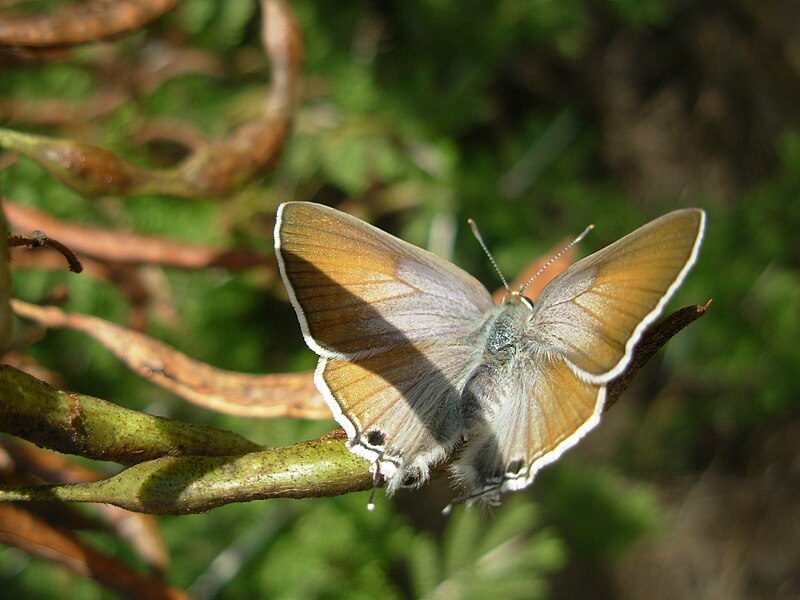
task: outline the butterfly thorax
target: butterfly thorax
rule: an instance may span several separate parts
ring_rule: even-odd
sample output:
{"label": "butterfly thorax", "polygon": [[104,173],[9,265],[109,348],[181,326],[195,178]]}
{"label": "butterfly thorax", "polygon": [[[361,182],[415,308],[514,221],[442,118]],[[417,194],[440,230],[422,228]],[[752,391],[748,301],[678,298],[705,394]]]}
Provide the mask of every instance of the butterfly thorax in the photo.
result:
{"label": "butterfly thorax", "polygon": [[511,296],[504,302],[493,309],[484,323],[480,335],[483,347],[480,360],[468,377],[461,394],[461,410],[464,430],[468,432],[493,414],[502,402],[505,395],[501,383],[507,379],[500,374],[513,367],[514,357],[520,350],[520,344],[525,334],[525,329],[532,313],[532,305],[528,299],[520,296]]}
{"label": "butterfly thorax", "polygon": [[522,336],[525,325],[530,319],[532,312],[532,304],[530,300],[518,294],[514,294],[505,299],[503,303],[496,307],[492,315],[487,320],[485,328],[486,336],[486,352],[494,356],[507,353],[514,348]]}

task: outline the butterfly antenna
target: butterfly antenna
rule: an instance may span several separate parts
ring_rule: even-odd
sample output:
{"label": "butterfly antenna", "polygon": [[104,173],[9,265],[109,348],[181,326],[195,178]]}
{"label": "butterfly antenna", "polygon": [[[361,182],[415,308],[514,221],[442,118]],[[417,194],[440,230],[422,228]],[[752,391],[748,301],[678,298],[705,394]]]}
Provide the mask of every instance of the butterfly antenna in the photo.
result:
{"label": "butterfly antenna", "polygon": [[549,260],[520,288],[519,293],[521,295],[527,287],[545,271],[549,267],[557,260],[573,247],[585,238],[590,231],[594,229],[594,224],[590,224],[570,243]]}
{"label": "butterfly antenna", "polygon": [[477,240],[488,258],[498,274],[504,286],[509,293],[512,293],[507,281],[485,243],[474,220],[470,218],[468,222],[474,236]]}

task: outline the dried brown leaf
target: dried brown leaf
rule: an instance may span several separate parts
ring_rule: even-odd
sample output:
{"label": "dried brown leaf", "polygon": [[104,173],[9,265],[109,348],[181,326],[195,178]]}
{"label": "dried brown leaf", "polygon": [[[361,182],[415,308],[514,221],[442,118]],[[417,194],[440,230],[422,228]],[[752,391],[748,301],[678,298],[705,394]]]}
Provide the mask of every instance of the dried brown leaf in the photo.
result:
{"label": "dried brown leaf", "polygon": [[269,417],[288,416],[310,419],[330,418],[330,412],[316,388],[311,373],[258,375],[239,373],[218,369],[192,359],[159,341],[96,317],[65,312],[55,307],[42,307],[14,300],[12,309],[19,315],[47,327],[75,329],[86,333],[101,343],[142,377],[170,390],[186,400],[214,411],[253,417]]}

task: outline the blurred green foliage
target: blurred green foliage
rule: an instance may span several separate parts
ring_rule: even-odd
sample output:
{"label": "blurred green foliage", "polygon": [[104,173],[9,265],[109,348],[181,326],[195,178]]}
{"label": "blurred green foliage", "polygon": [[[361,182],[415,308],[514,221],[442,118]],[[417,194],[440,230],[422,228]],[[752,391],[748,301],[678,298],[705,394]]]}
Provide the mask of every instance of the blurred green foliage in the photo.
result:
{"label": "blurred green foliage", "polygon": [[[600,473],[571,453],[529,490],[511,498],[489,519],[459,508],[446,522],[436,516],[443,503],[417,492],[431,518],[380,498],[376,512],[367,512],[363,493],[335,499],[229,506],[205,515],[162,519],[173,560],[169,581],[203,595],[213,559],[259,531],[233,580],[222,584],[218,597],[331,598],[548,598],[549,578],[571,559],[610,561],[643,535],[658,535],[662,528],[657,482],[702,472],[718,450],[708,439],[729,447],[783,420],[797,418],[800,393],[800,280],[798,273],[800,206],[800,134],[788,127],[774,151],[780,162],[771,175],[728,200],[706,195],[641,203],[603,163],[599,122],[592,110],[522,84],[526,56],[545,55],[566,63],[582,60],[602,21],[619,31],[645,32],[677,26],[670,3],[660,0],[587,3],[570,0],[495,1],[419,0],[391,3],[297,0],[291,3],[306,37],[306,98],[278,168],[259,184],[223,201],[186,202],[163,197],[84,199],[63,188],[32,162],[20,160],[2,173],[2,194],[15,201],[45,209],[55,217],[224,246],[244,245],[271,254],[271,220],[280,201],[298,199],[334,203],[348,198],[377,224],[422,247],[437,237],[436,222],[457,231],[450,249],[455,261],[492,287],[498,280],[463,224],[474,216],[505,274],[512,275],[555,242],[593,222],[598,228],[582,246],[588,253],[675,206],[699,205],[710,213],[707,236],[699,262],[672,306],[714,300],[709,314],[676,338],[631,396],[635,415],[645,413],[648,400],[668,388],[671,408],[623,432]],[[258,9],[255,1],[188,0],[146,34],[119,41],[122,58],[147,49],[159,33],[220,58],[229,70],[222,79],[196,73],[172,79],[145,97],[134,97],[95,123],[96,137],[119,153],[145,164],[153,159],[133,135],[146,119],[167,117],[189,121],[208,135],[218,135],[251,112],[265,91],[267,66],[260,52]],[[176,320],[154,320],[151,333],[194,357],[225,368],[255,372],[311,368],[316,359],[304,345],[292,311],[277,284],[252,275],[212,271],[157,273]],[[280,445],[323,434],[333,422],[265,421],[219,416],[190,407],[126,372],[105,350],[75,332],[52,332],[32,349],[37,359],[65,376],[65,386],[137,408],[231,428],[261,443]],[[0,76],[0,98],[54,98],[73,106],[102,91],[105,84],[82,48],[73,61],[18,67]],[[69,274],[17,269],[15,295],[37,302],[59,283],[69,287],[69,309],[125,322],[126,299],[111,284]],[[8,549],[0,551],[0,575],[8,597],[52,597],[69,584],[75,598],[107,597],[99,588],[55,568]],[[503,177],[521,162],[525,168],[516,194],[504,193]],[[126,553],[97,533],[91,539],[117,553]]]}

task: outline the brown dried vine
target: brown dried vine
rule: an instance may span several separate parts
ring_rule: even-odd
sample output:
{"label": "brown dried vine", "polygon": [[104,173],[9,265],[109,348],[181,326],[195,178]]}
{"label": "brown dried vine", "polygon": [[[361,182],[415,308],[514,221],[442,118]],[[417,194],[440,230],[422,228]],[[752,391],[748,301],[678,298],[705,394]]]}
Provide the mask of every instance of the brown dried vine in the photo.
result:
{"label": "brown dried vine", "polygon": [[68,140],[61,140],[0,128],[0,146],[26,156],[39,163],[54,177],[69,187],[86,196],[131,196],[149,194],[168,195],[186,199],[219,198],[231,195],[250,182],[266,173],[275,163],[289,134],[293,117],[299,102],[303,47],[301,33],[286,0],[262,0],[262,38],[271,66],[272,85],[263,105],[262,113],[234,129],[228,137],[197,147],[182,163],[171,169],[149,169],[135,165],[107,149],[90,144]]}
{"label": "brown dried vine", "polygon": [[50,328],[70,328],[90,335],[111,351],[131,369],[144,378],[173,392],[188,401],[214,411],[253,417],[271,417],[287,416],[310,419],[328,418],[330,413],[309,374],[277,374],[257,375],[227,371],[197,361],[153,338],[93,316],[65,312],[56,307],[42,307],[12,299],[13,308],[18,315]]}
{"label": "brown dried vine", "polygon": [[120,36],[131,33],[148,25],[174,8],[177,4],[177,0],[88,0],[46,13],[12,16],[4,16],[0,21],[0,45],[31,47],[57,47],[81,44]]}
{"label": "brown dried vine", "polygon": [[224,249],[182,242],[160,237],[143,235],[91,226],[78,225],[60,221],[41,211],[13,203],[6,200],[3,204],[9,223],[17,230],[43,229],[61,241],[74,252],[107,263],[150,265],[187,269],[224,268],[234,271],[259,267],[274,268],[275,260],[273,256],[264,256],[245,249]]}

